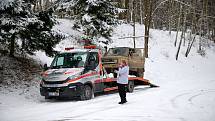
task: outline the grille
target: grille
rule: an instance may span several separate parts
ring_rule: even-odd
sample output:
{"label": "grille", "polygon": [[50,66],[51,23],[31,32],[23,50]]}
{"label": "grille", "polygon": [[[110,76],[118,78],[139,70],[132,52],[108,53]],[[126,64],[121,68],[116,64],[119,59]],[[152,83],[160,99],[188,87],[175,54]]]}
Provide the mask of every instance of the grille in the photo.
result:
{"label": "grille", "polygon": [[45,84],[62,84],[66,82],[67,81],[44,81]]}

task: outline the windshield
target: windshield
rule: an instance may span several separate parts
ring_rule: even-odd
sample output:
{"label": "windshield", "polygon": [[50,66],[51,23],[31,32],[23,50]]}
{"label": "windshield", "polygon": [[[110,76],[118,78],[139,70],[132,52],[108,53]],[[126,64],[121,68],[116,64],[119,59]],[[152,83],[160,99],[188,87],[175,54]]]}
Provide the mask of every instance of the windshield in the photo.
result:
{"label": "windshield", "polygon": [[54,68],[52,69],[57,68],[79,68],[84,67],[86,61],[87,55],[87,53],[85,52],[78,52],[76,53],[66,53],[58,54],[54,59],[51,65],[51,68]]}
{"label": "windshield", "polygon": [[129,49],[127,48],[121,47],[117,47],[119,48],[110,48],[107,55],[114,56],[128,56],[128,53]]}

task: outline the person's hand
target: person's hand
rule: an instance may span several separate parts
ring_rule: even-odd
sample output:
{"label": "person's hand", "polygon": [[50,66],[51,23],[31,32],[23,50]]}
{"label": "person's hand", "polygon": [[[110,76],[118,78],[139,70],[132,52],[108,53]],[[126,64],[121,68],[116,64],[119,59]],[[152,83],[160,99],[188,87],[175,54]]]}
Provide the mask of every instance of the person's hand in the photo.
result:
{"label": "person's hand", "polygon": [[121,68],[122,68],[122,64],[118,64],[118,67]]}
{"label": "person's hand", "polygon": [[118,73],[118,71],[116,70],[114,70],[114,73]]}

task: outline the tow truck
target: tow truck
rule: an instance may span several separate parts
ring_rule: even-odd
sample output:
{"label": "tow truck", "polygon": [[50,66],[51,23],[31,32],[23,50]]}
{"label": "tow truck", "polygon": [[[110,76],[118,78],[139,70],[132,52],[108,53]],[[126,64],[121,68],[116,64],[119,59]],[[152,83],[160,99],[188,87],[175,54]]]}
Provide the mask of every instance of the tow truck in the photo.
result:
{"label": "tow truck", "polygon": [[[77,98],[81,100],[88,100],[94,97],[94,93],[105,92],[115,90],[117,90],[117,78],[113,76],[114,74],[109,71],[107,72],[102,62],[102,50],[93,45],[88,46],[83,46],[85,47],[80,49],[78,48],[65,48],[65,51],[60,53],[55,56],[50,66],[51,67],[44,66],[45,70],[42,74],[42,78],[40,84],[40,94],[47,99],[54,98]],[[147,85],[151,87],[156,87],[156,85],[150,83],[149,80],[143,78],[143,77],[129,76],[129,82],[127,88],[128,92],[133,92],[135,86],[140,85]],[[106,65],[107,67],[107,62]]]}

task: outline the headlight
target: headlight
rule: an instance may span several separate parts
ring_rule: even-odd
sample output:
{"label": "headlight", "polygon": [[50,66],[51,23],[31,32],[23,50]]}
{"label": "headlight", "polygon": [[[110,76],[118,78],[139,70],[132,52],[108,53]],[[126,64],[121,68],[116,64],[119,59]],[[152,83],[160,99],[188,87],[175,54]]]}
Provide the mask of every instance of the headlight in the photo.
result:
{"label": "headlight", "polygon": [[70,89],[76,88],[76,86],[69,86]]}
{"label": "headlight", "polygon": [[80,76],[80,74],[76,74],[76,75],[69,76],[68,79],[69,80],[74,79]]}
{"label": "headlight", "polygon": [[77,79],[80,75],[81,74],[77,74],[75,75],[69,76],[66,81],[68,83],[70,83],[76,81]]}

